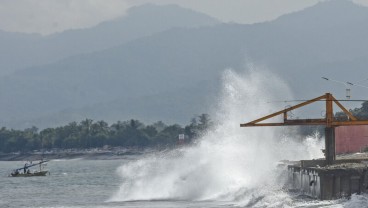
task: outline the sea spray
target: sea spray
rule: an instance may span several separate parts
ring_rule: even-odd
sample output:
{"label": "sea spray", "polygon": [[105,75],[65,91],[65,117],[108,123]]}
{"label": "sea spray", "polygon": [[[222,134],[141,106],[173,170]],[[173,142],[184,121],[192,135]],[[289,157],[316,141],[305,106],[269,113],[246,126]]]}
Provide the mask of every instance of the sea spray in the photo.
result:
{"label": "sea spray", "polygon": [[[230,70],[226,70],[223,75],[223,90],[216,109],[216,114],[213,120],[217,121],[216,125],[200,138],[195,145],[162,153],[150,155],[145,158],[122,165],[118,170],[118,174],[122,177],[122,184],[116,194],[112,197],[111,201],[148,200],[213,200],[230,201],[245,206],[270,206],[271,202],[277,200],[275,207],[279,206],[280,200],[285,202],[285,206],[292,203],[288,195],[278,183],[278,173],[275,168],[278,161],[285,159],[309,159],[318,155],[321,148],[317,142],[309,142],[310,146],[296,142],[290,137],[282,136],[282,127],[266,127],[240,128],[239,124],[253,120],[257,118],[279,110],[285,107],[278,103],[269,103],[268,100],[287,99],[292,97],[289,88],[280,78],[268,71],[252,69],[243,74],[238,74]],[[312,149],[314,155],[310,155]]]}

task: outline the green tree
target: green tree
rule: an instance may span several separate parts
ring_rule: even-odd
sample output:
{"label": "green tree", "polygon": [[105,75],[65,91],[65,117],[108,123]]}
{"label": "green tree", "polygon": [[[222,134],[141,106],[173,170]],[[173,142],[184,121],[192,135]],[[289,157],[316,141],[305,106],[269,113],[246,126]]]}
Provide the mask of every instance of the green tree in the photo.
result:
{"label": "green tree", "polygon": [[142,146],[142,147],[150,145],[149,144],[149,140],[146,134],[143,133],[140,129],[144,128],[144,125],[140,121],[131,119],[128,123],[128,124],[122,133],[121,137],[124,141],[123,142],[124,146]]}
{"label": "green tree", "polygon": [[[184,130],[185,134],[189,136],[190,139],[195,139],[201,137],[209,128],[213,126],[213,122],[211,120],[209,115],[207,114],[202,114],[200,115],[195,117],[191,119],[190,125],[186,126]],[[197,119],[198,117],[198,121]]]}
{"label": "green tree", "polygon": [[53,146],[53,144],[56,139],[56,133],[54,128],[48,128],[43,130],[42,130],[39,135],[41,140],[41,149],[51,149]]}
{"label": "green tree", "polygon": [[109,136],[109,124],[104,121],[99,121],[97,122],[92,124],[91,127],[91,137],[90,135],[91,145],[93,147],[101,147],[107,144],[107,140]]}
{"label": "green tree", "polygon": [[81,147],[91,147],[91,129],[93,122],[93,120],[91,119],[86,119],[82,121],[81,120],[80,125],[81,132],[80,143]]}
{"label": "green tree", "polygon": [[178,143],[178,135],[184,133],[184,130],[180,125],[176,124],[167,127],[156,136],[156,144],[162,146],[162,145],[167,146],[172,146]]}

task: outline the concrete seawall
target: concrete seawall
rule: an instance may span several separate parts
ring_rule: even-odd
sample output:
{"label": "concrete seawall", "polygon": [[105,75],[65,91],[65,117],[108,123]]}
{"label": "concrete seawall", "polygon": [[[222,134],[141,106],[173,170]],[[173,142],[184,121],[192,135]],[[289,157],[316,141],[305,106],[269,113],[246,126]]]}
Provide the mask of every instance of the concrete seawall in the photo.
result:
{"label": "concrete seawall", "polygon": [[311,197],[323,200],[327,200],[350,196],[355,193],[359,194],[362,193],[368,193],[368,161],[364,160],[336,160],[333,165],[326,166],[324,160],[312,160],[308,161],[301,161],[300,165],[288,165],[288,180],[290,188],[298,190],[303,194]]}

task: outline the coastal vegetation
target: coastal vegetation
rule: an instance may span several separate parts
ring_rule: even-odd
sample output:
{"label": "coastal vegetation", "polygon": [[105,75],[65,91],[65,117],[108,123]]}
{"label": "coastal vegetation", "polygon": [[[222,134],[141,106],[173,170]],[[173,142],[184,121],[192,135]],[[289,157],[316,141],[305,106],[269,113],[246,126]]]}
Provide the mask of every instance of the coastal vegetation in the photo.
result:
{"label": "coastal vegetation", "polygon": [[162,146],[169,147],[175,146],[178,142],[178,138],[179,134],[184,134],[187,143],[191,142],[201,136],[212,124],[208,114],[202,114],[191,119],[191,123],[183,127],[177,124],[168,125],[160,121],[147,125],[140,121],[132,119],[125,121],[119,121],[110,125],[104,121],[94,121],[91,119],[86,119],[79,122],[72,122],[64,126],[53,128],[47,128],[40,131],[37,127],[33,127],[22,130],[7,129],[5,126],[0,129],[0,152],[6,153],[15,152],[27,152],[35,150],[59,148],[60,149],[75,148],[79,149],[90,148],[97,148],[106,146],[106,145],[114,147],[137,147],[141,148],[152,147],[158,147]]}
{"label": "coastal vegetation", "polygon": [[[208,114],[202,114],[191,119],[190,124],[183,126],[176,124],[168,125],[161,121],[147,125],[140,121],[134,119],[123,121],[118,121],[110,125],[106,122],[102,120],[98,121],[94,121],[91,119],[86,119],[79,122],[71,122],[64,126],[39,130],[36,126],[22,130],[9,129],[5,127],[0,128],[0,152],[6,153],[15,152],[26,152],[43,149],[45,150],[57,148],[60,149],[67,149],[74,148],[78,149],[93,148],[99,148],[107,145],[113,147],[124,147],[128,148],[133,147],[143,148],[156,147],[173,147],[178,144],[178,139],[180,134],[185,134],[185,143],[190,143],[194,141],[206,132],[213,124]],[[351,109],[350,112],[359,119],[368,119],[368,101],[365,101],[360,108]],[[299,131],[301,135],[311,135],[318,131],[320,135],[324,135],[323,126],[302,126]],[[346,115],[342,112],[337,112],[334,119],[343,120],[347,119]]]}

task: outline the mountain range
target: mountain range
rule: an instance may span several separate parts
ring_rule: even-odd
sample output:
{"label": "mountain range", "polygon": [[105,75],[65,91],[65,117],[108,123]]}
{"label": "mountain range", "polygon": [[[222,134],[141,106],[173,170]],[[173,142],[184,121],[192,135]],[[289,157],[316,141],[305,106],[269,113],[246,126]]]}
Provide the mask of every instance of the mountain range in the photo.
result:
{"label": "mountain range", "polygon": [[159,6],[151,4],[147,4],[142,6],[130,8],[126,15],[110,21],[103,22],[91,28],[69,30],[59,33],[43,36],[35,34],[25,34],[0,31],[0,43],[3,47],[0,48],[0,61],[2,68],[0,75],[8,74],[17,70],[28,67],[41,65],[54,62],[70,56],[107,49],[130,41],[136,39],[167,30],[171,28],[178,27],[186,28],[217,24],[218,20],[194,11],[173,5]]}
{"label": "mountain range", "polygon": [[[338,79],[360,80],[366,76],[366,67],[368,63],[368,28],[364,26],[368,19],[368,8],[343,0],[335,0],[320,3],[300,11],[282,16],[272,21],[248,25],[223,23],[205,15],[172,5],[168,6],[146,5],[134,8],[124,17],[98,25],[92,28],[69,31],[44,37],[35,35],[0,33],[0,43],[6,43],[8,47],[0,49],[0,54],[8,54],[0,60],[6,70],[0,80],[0,120],[6,127],[23,128],[34,125],[42,128],[64,124],[68,122],[88,118],[110,121],[123,120],[133,118],[151,122],[160,120],[181,123],[188,122],[193,115],[207,112],[209,104],[216,100],[220,86],[221,73],[228,68],[243,72],[245,63],[250,60],[257,65],[262,65],[285,79],[292,89],[295,95],[302,95],[304,99],[316,97],[327,91],[336,91],[338,96],[343,97],[344,86],[336,86],[321,79],[322,75]],[[353,96],[366,96],[366,91],[357,88],[353,90]]]}

